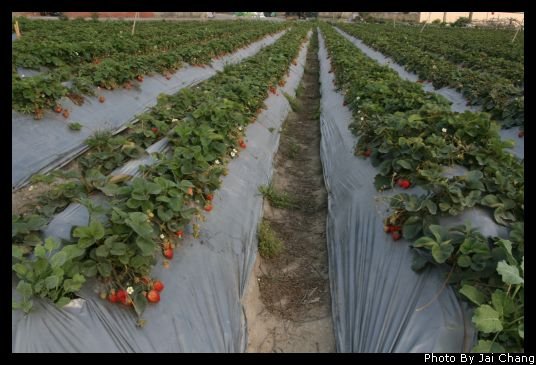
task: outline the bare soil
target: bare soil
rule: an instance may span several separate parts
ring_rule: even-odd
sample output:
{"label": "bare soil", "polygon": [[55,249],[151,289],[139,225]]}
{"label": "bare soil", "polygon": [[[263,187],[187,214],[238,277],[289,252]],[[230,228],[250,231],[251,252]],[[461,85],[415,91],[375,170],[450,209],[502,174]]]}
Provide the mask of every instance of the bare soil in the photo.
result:
{"label": "bare soil", "polygon": [[258,258],[245,297],[245,305],[248,324],[248,352],[335,352],[335,344],[331,313],[326,237],[327,194],[325,190],[320,157],[319,92],[319,62],[317,56],[318,47],[317,36],[314,34],[308,51],[303,80],[303,87],[296,100],[298,105],[297,110],[290,113],[283,126],[279,149],[275,159],[275,168],[272,182],[277,191],[283,191],[303,202],[298,209],[280,209],[273,207],[265,200],[264,216],[284,245],[283,251],[278,257],[271,259]]}

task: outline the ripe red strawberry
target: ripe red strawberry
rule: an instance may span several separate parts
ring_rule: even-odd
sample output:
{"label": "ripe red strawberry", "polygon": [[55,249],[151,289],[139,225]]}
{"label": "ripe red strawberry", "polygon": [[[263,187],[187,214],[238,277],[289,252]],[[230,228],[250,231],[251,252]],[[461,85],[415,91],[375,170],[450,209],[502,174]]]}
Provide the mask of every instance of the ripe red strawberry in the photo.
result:
{"label": "ripe red strawberry", "polygon": [[403,230],[402,229],[402,227],[400,226],[391,226],[391,232],[395,232]]}
{"label": "ripe red strawberry", "polygon": [[391,231],[391,236],[394,241],[396,241],[400,239],[401,238],[401,234],[397,231],[393,231],[392,233]]}
{"label": "ripe red strawberry", "polygon": [[63,109],[62,108],[60,105],[56,105],[54,109],[55,112],[57,113],[61,113]]}
{"label": "ripe red strawberry", "polygon": [[116,295],[117,301],[120,302],[124,304],[126,303],[127,293],[125,290],[122,289],[118,289],[120,290],[117,290]]}
{"label": "ripe red strawberry", "polygon": [[398,184],[401,188],[406,189],[408,189],[411,185],[410,181],[405,179],[400,179],[398,182]]}
{"label": "ripe red strawberry", "polygon": [[160,281],[158,280],[153,283],[153,289],[159,292],[163,291],[164,289],[164,284]]}
{"label": "ripe red strawberry", "polygon": [[168,259],[172,259],[174,254],[174,252],[172,248],[167,248],[163,251],[163,255]]}
{"label": "ripe red strawberry", "polygon": [[105,97],[101,95],[100,97],[99,95],[99,99],[98,99],[100,103],[104,103],[105,99]]}
{"label": "ripe red strawberry", "polygon": [[392,232],[392,226],[387,224],[388,225],[384,225],[384,231],[385,233],[389,233]]}
{"label": "ripe red strawberry", "polygon": [[211,201],[213,200],[213,194],[207,194],[206,196],[206,200]]}
{"label": "ripe red strawberry", "polygon": [[70,113],[69,112],[67,109],[64,109],[62,114],[64,118],[68,118]]}
{"label": "ripe red strawberry", "polygon": [[363,153],[365,157],[369,157],[371,155],[372,151],[369,147],[368,149],[363,152],[365,153]]}
{"label": "ripe red strawberry", "polygon": [[156,134],[157,132],[158,134],[158,128],[154,127],[150,129],[152,130],[151,131]]}
{"label": "ripe red strawberry", "polygon": [[178,230],[176,233],[176,235],[178,238],[182,238],[183,234],[183,231],[182,230]]}
{"label": "ripe red strawberry", "polygon": [[212,205],[208,204],[204,207],[204,209],[205,211],[210,212],[212,209]]}
{"label": "ripe red strawberry", "polygon": [[143,76],[142,75],[138,75],[136,78],[139,82],[143,82]]}
{"label": "ripe red strawberry", "polygon": [[151,290],[147,295],[147,300],[152,303],[158,303],[160,300],[160,295],[158,291],[156,290]]}
{"label": "ripe red strawberry", "polygon": [[118,302],[117,293],[116,295],[115,291],[113,291],[109,293],[108,297],[108,301],[112,302],[110,303],[114,303]]}

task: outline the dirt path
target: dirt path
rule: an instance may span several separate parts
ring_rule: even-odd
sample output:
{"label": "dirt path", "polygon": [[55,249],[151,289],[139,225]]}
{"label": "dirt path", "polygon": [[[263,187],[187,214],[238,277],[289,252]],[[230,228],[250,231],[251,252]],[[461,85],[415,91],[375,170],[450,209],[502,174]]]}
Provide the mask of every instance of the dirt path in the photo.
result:
{"label": "dirt path", "polygon": [[275,189],[298,199],[302,202],[298,208],[281,209],[270,206],[269,201],[265,199],[264,217],[284,244],[283,252],[276,258],[264,259],[259,256],[245,296],[245,305],[248,322],[248,352],[335,352],[335,344],[332,323],[325,227],[327,210],[327,194],[325,190],[320,159],[319,87],[318,39],[314,34],[307,55],[303,84],[296,100],[297,109],[290,113],[283,127],[279,149],[275,159],[275,168],[272,183]]}

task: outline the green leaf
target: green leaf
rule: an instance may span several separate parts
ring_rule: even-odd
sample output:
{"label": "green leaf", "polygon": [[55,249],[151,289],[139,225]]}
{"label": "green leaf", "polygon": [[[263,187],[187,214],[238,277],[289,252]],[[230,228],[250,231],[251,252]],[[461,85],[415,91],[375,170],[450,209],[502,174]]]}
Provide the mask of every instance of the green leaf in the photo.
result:
{"label": "green leaf", "polygon": [[60,278],[59,277],[55,275],[51,275],[45,279],[45,282],[47,289],[54,289],[58,286],[60,282]]}
{"label": "green leaf", "polygon": [[457,262],[458,266],[463,268],[467,268],[471,266],[472,262],[471,257],[466,255],[462,255],[458,257]]}
{"label": "green leaf", "polygon": [[515,311],[516,307],[513,301],[503,290],[498,289],[491,295],[491,301],[494,308],[502,317],[507,316]]}
{"label": "green leaf", "polygon": [[125,255],[128,246],[125,244],[121,242],[114,242],[110,251],[111,254],[115,256],[120,256]]}
{"label": "green leaf", "polygon": [[52,268],[56,268],[61,266],[66,262],[67,258],[67,254],[64,252],[60,251],[52,256],[50,260],[50,264]]}
{"label": "green leaf", "polygon": [[92,260],[86,260],[81,266],[81,272],[87,277],[92,277],[96,275],[97,273],[97,269],[96,262]]}
{"label": "green leaf", "polygon": [[103,262],[98,262],[97,265],[97,269],[99,273],[102,277],[110,277],[112,272],[112,266],[109,262],[105,261]]}
{"label": "green leaf", "polygon": [[423,236],[414,242],[413,247],[419,248],[424,247],[430,249],[437,243],[432,239],[433,238],[427,236]]}
{"label": "green leaf", "polygon": [[12,266],[12,270],[16,272],[19,278],[24,276],[28,271],[28,269],[24,264],[20,263],[17,263]]}
{"label": "green leaf", "polygon": [[49,252],[50,252],[60,247],[60,243],[54,240],[54,239],[50,237],[45,240],[44,248]]}
{"label": "green leaf", "polygon": [[430,224],[429,229],[435,238],[436,242],[438,242],[438,243],[442,241],[445,234],[444,229],[439,225],[431,225]]}
{"label": "green leaf", "polygon": [[504,353],[507,351],[500,344],[487,340],[479,340],[478,343],[472,350],[473,353]]}
{"label": "green leaf", "polygon": [[106,257],[109,255],[110,251],[108,247],[104,245],[102,245],[98,247],[97,248],[95,251],[96,256],[99,257]]}
{"label": "green leaf", "polygon": [[31,310],[33,306],[33,301],[31,300],[27,300],[29,301],[23,301],[21,304],[21,308],[25,313],[29,313]]}
{"label": "green leaf", "polygon": [[499,313],[490,306],[486,304],[482,305],[475,310],[472,320],[478,330],[484,333],[494,333],[499,332],[503,330],[503,326],[501,320],[500,322]]}
{"label": "green leaf", "polygon": [[374,185],[376,189],[376,190],[380,191],[390,187],[391,183],[391,178],[389,177],[378,174],[377,174],[374,179]]}
{"label": "green leaf", "polygon": [[418,272],[424,269],[428,263],[428,260],[422,255],[415,252],[413,256],[412,265],[412,270]]}
{"label": "green leaf", "polygon": [[450,241],[446,241],[440,244],[435,244],[432,248],[432,255],[436,262],[440,263],[444,263],[450,256],[454,250],[454,248],[450,243]]}
{"label": "green leaf", "polygon": [[145,265],[149,265],[149,257],[137,256],[135,256],[130,259],[130,264],[134,269],[138,269],[143,266]]}
{"label": "green leaf", "polygon": [[129,213],[128,217],[124,222],[131,228],[140,236],[146,239],[146,240],[150,240],[153,233],[153,229],[148,221],[147,222],[148,218],[146,214],[140,212],[136,212],[132,213]]}
{"label": "green leaf", "polygon": [[501,275],[503,282],[510,285],[523,284],[524,282],[523,278],[520,277],[518,268],[515,266],[507,264],[505,260],[503,260],[498,263],[497,268],[497,272]]}
{"label": "green leaf", "polygon": [[17,290],[23,297],[28,298],[33,294],[33,292],[31,284],[28,283],[22,280],[21,280],[17,286]]}
{"label": "green leaf", "polygon": [[482,179],[483,175],[483,173],[479,170],[471,170],[473,171],[469,171],[465,176],[465,180],[469,183],[472,184],[477,183]]}
{"label": "green leaf", "polygon": [[418,216],[410,216],[405,222],[402,228],[403,235],[405,239],[409,240],[413,240],[422,230],[422,219]]}
{"label": "green leaf", "polygon": [[66,253],[68,260],[71,260],[79,257],[83,255],[86,251],[82,249],[76,245],[71,244],[63,247],[61,251]]}
{"label": "green leaf", "polygon": [[39,245],[35,247],[34,252],[35,256],[38,257],[42,257],[42,258],[46,257],[46,251],[43,245]]}
{"label": "green leaf", "polygon": [[486,302],[486,296],[479,290],[473,286],[469,285],[463,285],[459,292],[467,298],[472,302],[477,305],[480,305]]}
{"label": "green leaf", "polygon": [[497,196],[490,194],[485,196],[484,196],[481,201],[481,203],[482,205],[494,208],[501,206],[502,204],[497,197]]}
{"label": "green leaf", "polygon": [[437,207],[436,203],[431,200],[428,199],[424,201],[424,207],[426,207],[430,213],[430,214],[435,215],[437,212]]}
{"label": "green leaf", "polygon": [[134,295],[133,300],[133,305],[136,312],[138,316],[141,316],[145,310],[148,303],[148,302],[145,296],[140,292],[139,292]]}
{"label": "green leaf", "polygon": [[60,297],[55,303],[57,307],[61,308],[70,303],[71,299],[67,297]]}
{"label": "green leaf", "polygon": [[148,256],[153,254],[156,248],[154,242],[150,239],[148,240],[143,237],[139,236],[136,240],[136,244],[139,248],[143,256]]}
{"label": "green leaf", "polygon": [[12,243],[12,257],[20,259],[23,257],[24,250],[19,246],[17,245],[13,245]]}
{"label": "green leaf", "polygon": [[518,333],[521,338],[524,339],[524,323],[520,323],[518,327]]}
{"label": "green leaf", "polygon": [[86,227],[77,227],[73,232],[73,237],[79,238],[78,244],[80,248],[84,249],[89,247],[95,243],[98,240],[104,237],[104,228],[100,222],[95,220],[90,223],[90,225]]}
{"label": "green leaf", "polygon": [[401,160],[397,160],[397,164],[404,168],[405,169],[410,170],[414,169],[413,168],[410,160],[406,160],[402,159]]}

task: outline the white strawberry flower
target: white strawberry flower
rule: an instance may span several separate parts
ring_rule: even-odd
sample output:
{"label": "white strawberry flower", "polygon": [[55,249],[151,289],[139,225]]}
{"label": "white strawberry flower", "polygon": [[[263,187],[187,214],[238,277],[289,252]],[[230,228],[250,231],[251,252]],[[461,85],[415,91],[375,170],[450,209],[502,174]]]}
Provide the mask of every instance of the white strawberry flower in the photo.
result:
{"label": "white strawberry flower", "polygon": [[232,152],[236,153],[239,152],[235,149],[233,149]]}
{"label": "white strawberry flower", "polygon": [[220,161],[219,160],[215,160],[215,163],[216,165],[220,165]]}
{"label": "white strawberry flower", "polygon": [[234,152],[232,152],[230,153],[231,157],[235,157],[236,153]]}
{"label": "white strawberry flower", "polygon": [[32,187],[31,185],[28,190],[31,191],[34,189],[33,185]]}
{"label": "white strawberry flower", "polygon": [[447,129],[446,128],[442,128],[442,131],[443,133],[447,133]]}
{"label": "white strawberry flower", "polygon": [[128,291],[126,292],[130,295],[134,293],[134,291],[133,287],[129,286],[126,291]]}
{"label": "white strawberry flower", "polygon": [[174,118],[173,117],[172,122],[178,122],[178,119]]}
{"label": "white strawberry flower", "polygon": [[239,131],[242,131],[243,129],[240,125],[238,128]]}
{"label": "white strawberry flower", "polygon": [[357,95],[356,100],[360,100],[360,96],[358,96]]}
{"label": "white strawberry flower", "polygon": [[364,121],[364,117],[361,117],[360,120],[363,121]]}
{"label": "white strawberry flower", "polygon": [[165,235],[164,234],[160,234],[160,238],[163,239],[165,238]]}

